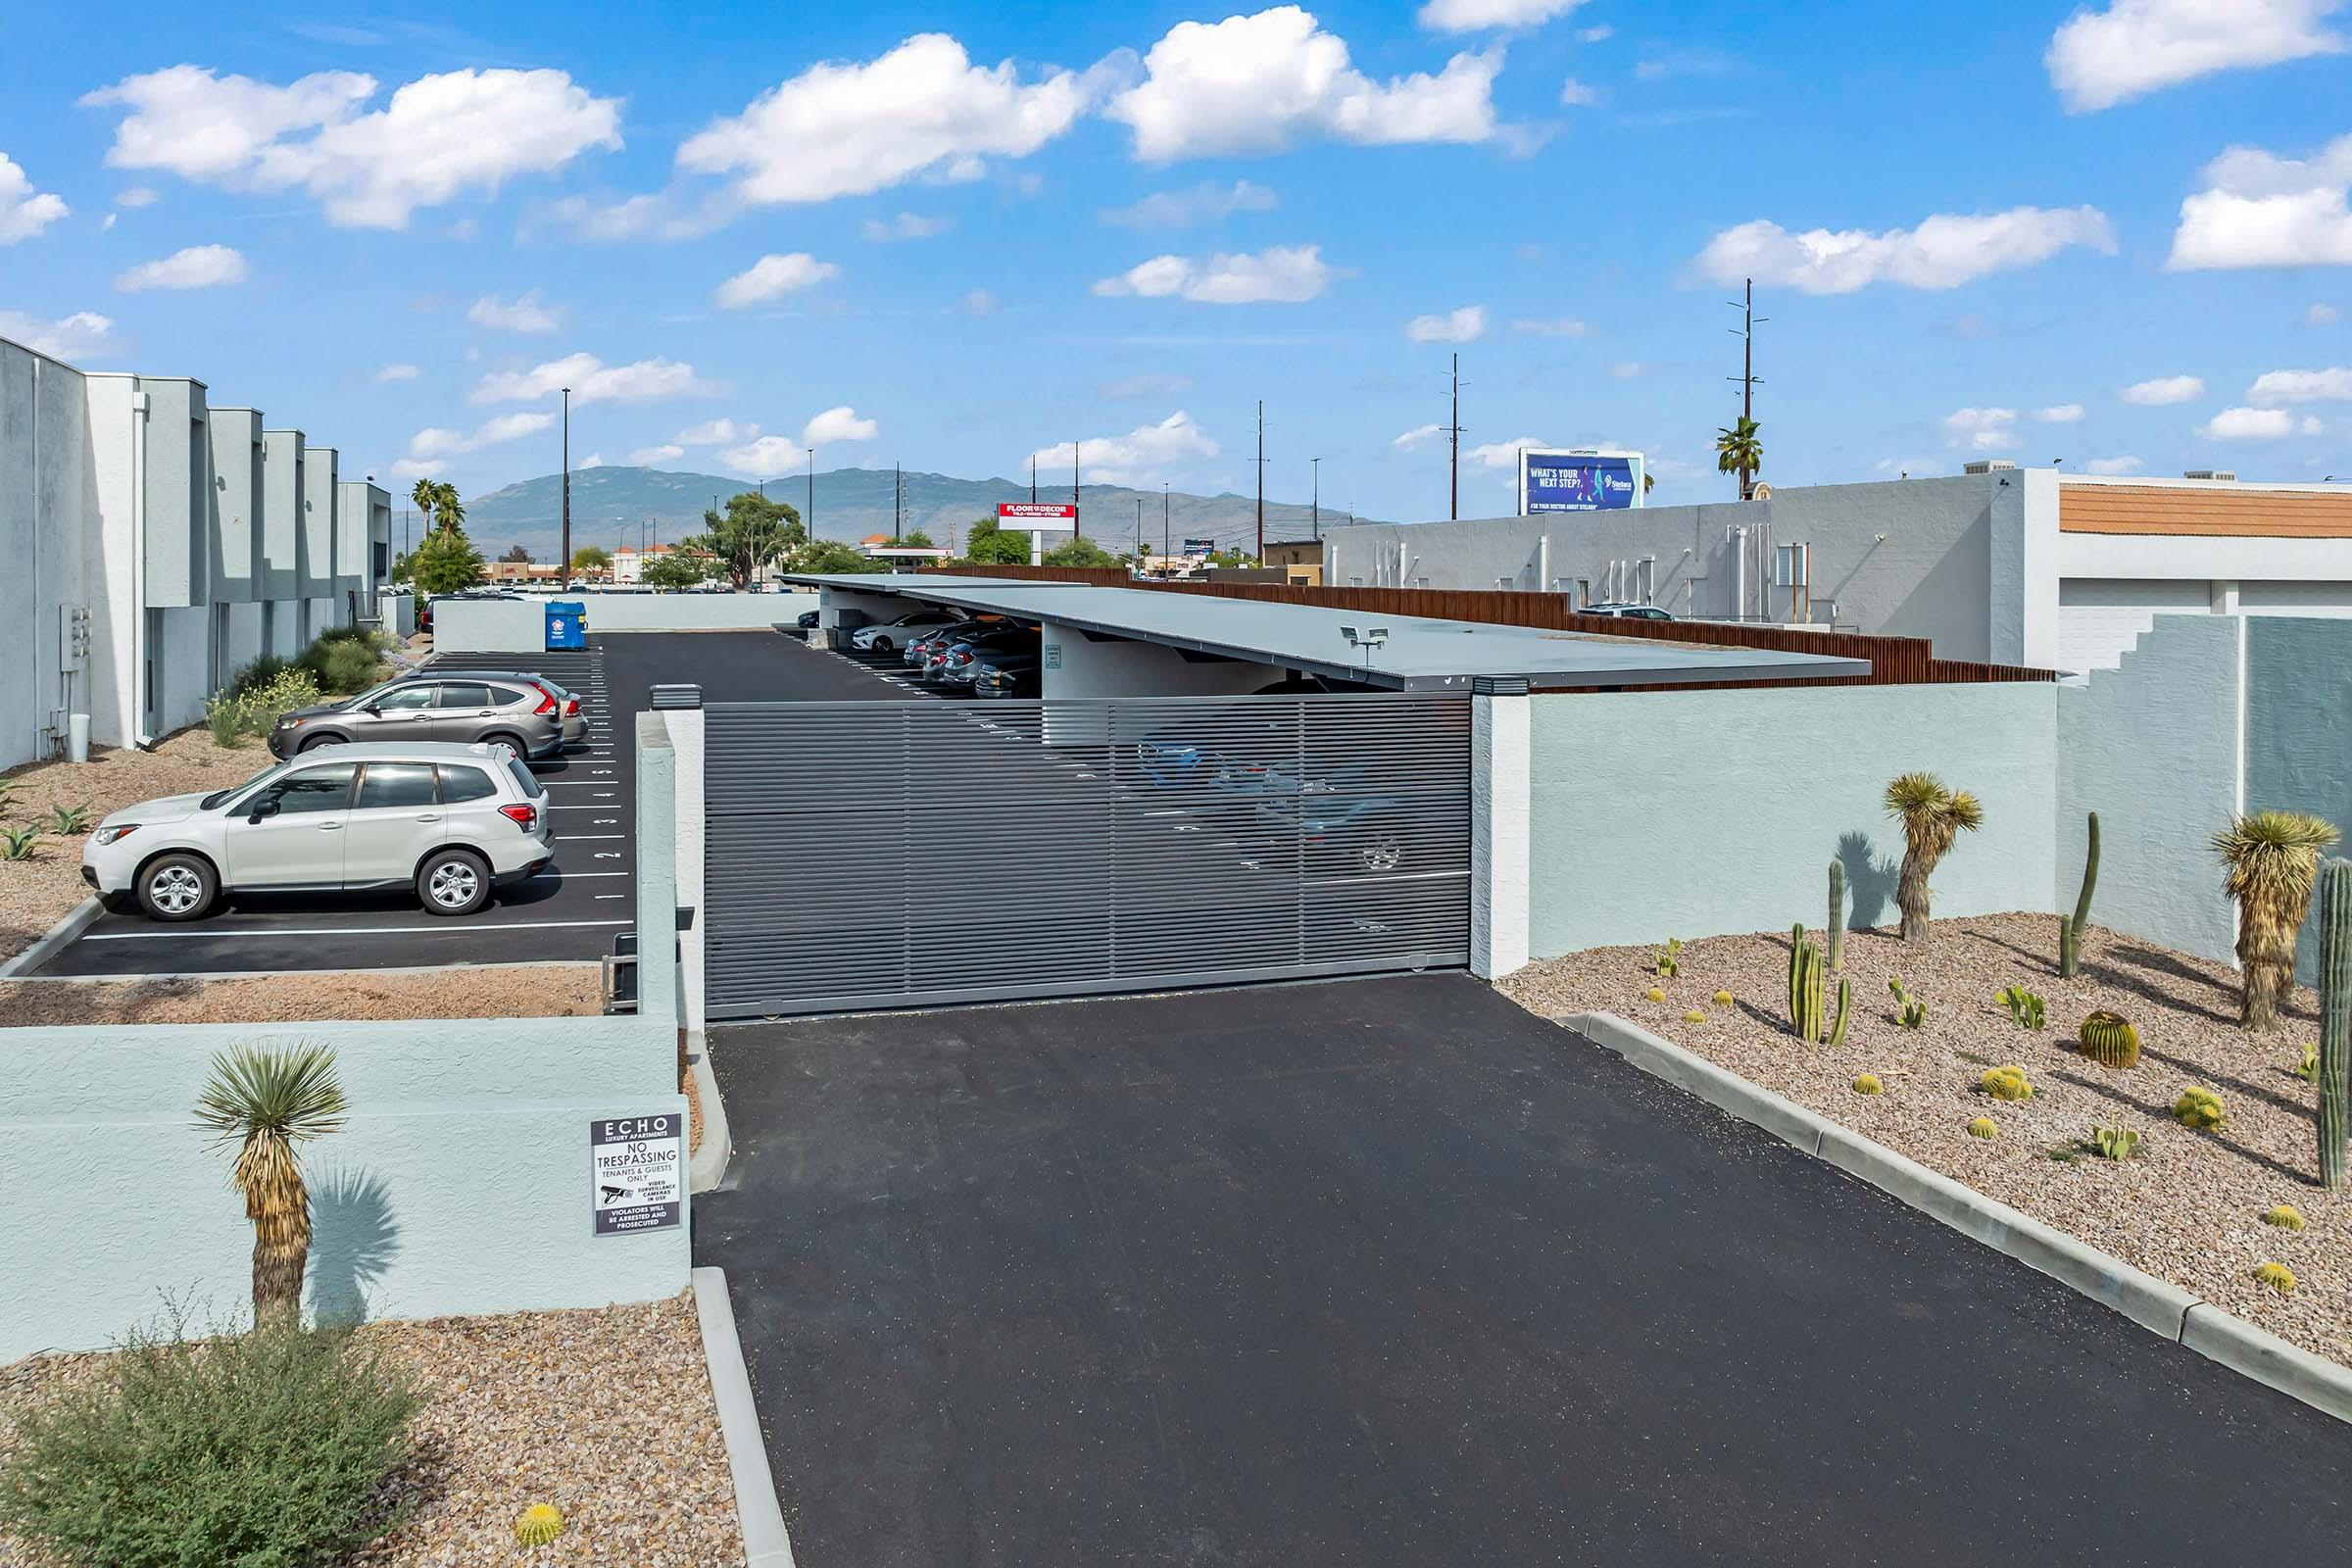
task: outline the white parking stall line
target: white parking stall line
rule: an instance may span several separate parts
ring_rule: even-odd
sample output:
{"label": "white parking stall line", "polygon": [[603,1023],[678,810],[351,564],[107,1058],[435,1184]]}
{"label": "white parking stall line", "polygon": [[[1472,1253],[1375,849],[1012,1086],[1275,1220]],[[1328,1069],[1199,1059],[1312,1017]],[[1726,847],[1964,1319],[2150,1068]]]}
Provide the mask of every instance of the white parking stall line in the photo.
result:
{"label": "white parking stall line", "polygon": [[270,928],[233,930],[212,929],[84,934],[79,940],[87,942],[137,940],[151,941],[195,938],[221,938],[314,936],[349,937],[393,934],[438,934],[471,936],[487,931],[614,926],[631,923],[623,920],[574,920],[530,922],[453,922],[408,927]]}
{"label": "white parking stall line", "polygon": [[620,900],[628,896],[624,894],[612,894],[611,895],[596,895],[595,898],[599,901]]}
{"label": "white parking stall line", "polygon": [[551,868],[535,874],[526,880],[535,880],[546,877],[553,877],[563,880],[574,880],[594,878],[627,877],[633,873],[622,871],[565,872],[557,868]]}
{"label": "white parking stall line", "polygon": [[602,841],[613,841],[625,839],[627,835],[566,835],[563,842],[568,844],[572,843]]}
{"label": "white parking stall line", "polygon": [[609,806],[599,806],[579,805],[573,806],[552,805],[546,809],[553,810],[559,809],[577,810],[612,810],[616,808]]}

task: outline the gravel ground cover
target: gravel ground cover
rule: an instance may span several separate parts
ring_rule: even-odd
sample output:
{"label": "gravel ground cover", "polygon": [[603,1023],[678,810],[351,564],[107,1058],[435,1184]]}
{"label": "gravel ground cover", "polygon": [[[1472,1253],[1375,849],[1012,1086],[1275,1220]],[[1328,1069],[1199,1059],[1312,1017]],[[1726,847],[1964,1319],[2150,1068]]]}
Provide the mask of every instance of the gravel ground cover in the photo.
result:
{"label": "gravel ground cover", "polygon": [[[418,1453],[393,1480],[416,1510],[405,1526],[342,1561],[351,1568],[475,1568],[496,1564],[625,1564],[635,1568],[721,1568],[744,1560],[729,1471],[691,1295],[661,1302],[597,1309],[383,1323],[364,1329],[420,1376],[427,1396],[415,1428]],[[0,1454],[12,1442],[13,1414],[72,1380],[97,1371],[103,1355],[33,1356],[0,1369]],[[565,1516],[564,1532],[550,1545],[526,1549],[515,1544],[512,1524],[524,1507],[551,1501]],[[0,1564],[50,1568],[50,1560],[0,1533]]]}
{"label": "gravel ground cover", "polygon": [[451,968],[426,972],[323,972],[233,978],[0,981],[0,1028],[101,1023],[284,1022],[331,1019],[417,1019],[600,1015],[602,1004],[599,969],[594,964],[555,964]]}
{"label": "gravel ground cover", "polygon": [[[2317,1041],[2316,997],[2298,987],[2277,1034],[2251,1036],[2238,1027],[2235,971],[2093,926],[2076,981],[2056,974],[2057,917],[2010,914],[1936,921],[1926,948],[1908,948],[1889,932],[1849,932],[1842,960],[1854,992],[1848,1039],[1837,1048],[1804,1044],[1787,1027],[1788,934],[1782,932],[1692,941],[1682,950],[1678,977],[1657,977],[1650,948],[1594,949],[1533,964],[1500,983],[1504,994],[1545,1018],[1605,1009],[2320,1354],[2352,1365],[2352,1196],[2329,1197],[2317,1185],[2316,1088],[2295,1074],[2304,1043]],[[2133,1020],[2143,1046],[2138,1065],[2129,1071],[2106,1070],[2075,1049],[2080,1020],[2101,1006]],[[2173,1120],[2173,1102],[2193,1084],[2220,1096],[2228,1119],[2212,1130],[2191,1130]],[[2138,1129],[2140,1156],[2119,1162],[2090,1153],[2084,1141],[2094,1120]],[[1989,1066],[2019,1065],[2039,1093],[2026,1102],[2000,1102],[1977,1090]],[[2015,983],[2046,999],[2046,1028],[2021,1028],[1996,994]],[[1917,1031],[1898,1024],[1887,981],[1897,975],[1929,1010]],[[2291,1267],[2298,1285],[2285,1297],[2254,1278],[2256,1267],[2272,1260]],[[2261,1216],[2282,1202],[2305,1217],[2300,1233],[2267,1225]],[[1859,1096],[1851,1085],[1864,1072],[1882,1080],[1884,1094]],[[1973,1118],[1991,1117],[1999,1135],[1987,1141],[1966,1131]]]}
{"label": "gravel ground cover", "polygon": [[[92,827],[109,812],[146,799],[221,788],[246,780],[273,762],[266,748],[252,739],[236,749],[218,748],[207,730],[197,726],[165,739],[150,753],[131,748],[93,748],[89,762],[51,761],[28,764],[3,775],[12,788],[12,805],[1,816],[7,825],[47,822],[53,807],[86,807]],[[82,835],[63,836],[44,830],[29,860],[0,862],[0,958],[10,957],[30,946],[88,895],[79,875]]]}

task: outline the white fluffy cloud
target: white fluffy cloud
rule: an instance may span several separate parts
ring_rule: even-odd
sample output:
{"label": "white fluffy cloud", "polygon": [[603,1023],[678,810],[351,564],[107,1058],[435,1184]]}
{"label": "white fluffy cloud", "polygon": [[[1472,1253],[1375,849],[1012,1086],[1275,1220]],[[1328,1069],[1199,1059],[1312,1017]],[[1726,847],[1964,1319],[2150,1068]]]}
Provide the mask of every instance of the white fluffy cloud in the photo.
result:
{"label": "white fluffy cloud", "polygon": [[2115,0],[2103,11],[2079,10],[2055,32],[2044,58],[2051,79],[2070,112],[2099,111],[2142,94],[2220,71],[2257,67],[2345,50],[2345,40],[2321,24],[2344,0]]}
{"label": "white fluffy cloud", "polygon": [[2167,268],[2183,270],[2352,264],[2352,211],[2346,206],[2352,187],[2352,134],[2337,138],[2308,160],[2285,159],[2257,148],[2231,147],[2203,171],[2206,187],[2183,200]]}
{"label": "white fluffy cloud", "polygon": [[676,460],[684,455],[685,449],[673,443],[663,444],[636,449],[628,453],[622,461],[626,466],[646,466]]}
{"label": "white fluffy cloud", "polygon": [[1102,296],[1181,297],[1195,302],[1226,305],[1272,302],[1297,304],[1319,297],[1339,271],[1321,261],[1319,245],[1269,248],[1259,253],[1216,254],[1203,262],[1174,255],[1162,255],[1140,264],[1117,276],[1097,281],[1092,292]]}
{"label": "white fluffy cloud", "polygon": [[574,406],[603,402],[637,403],[715,394],[725,390],[723,385],[699,378],[691,365],[664,359],[650,359],[622,366],[608,366],[590,354],[578,353],[520,371],[493,372],[477,382],[470,399],[475,405],[548,398],[567,386]]}
{"label": "white fluffy cloud", "polygon": [[1455,32],[1537,25],[1573,12],[1584,0],[1427,0],[1418,13],[1419,24],[1433,29]]}
{"label": "white fluffy cloud", "polygon": [[1563,107],[1592,107],[1602,102],[1602,94],[1595,88],[1571,75],[1564,80],[1557,99]]}
{"label": "white fluffy cloud", "polygon": [[2077,402],[2047,407],[2034,412],[2033,417],[2039,422],[2050,424],[2068,424],[2080,422],[2086,416],[2084,407]]}
{"label": "white fluffy cloud", "polygon": [[1537,436],[1522,436],[1505,441],[1486,444],[1462,450],[1461,459],[1493,469],[1516,471],[1522,451],[1547,449],[1551,444]]}
{"label": "white fluffy cloud", "polygon": [[7,245],[37,235],[50,223],[68,216],[69,208],[62,198],[52,193],[36,191],[24,171],[4,154],[0,154],[0,245]]}
{"label": "white fluffy cloud", "polygon": [[160,199],[159,193],[151,187],[141,185],[126,188],[117,196],[115,206],[125,209],[140,209],[153,205]]}
{"label": "white fluffy cloud", "polygon": [[1999,407],[1958,409],[1941,420],[1951,446],[1980,452],[1995,450],[2014,443],[2019,413],[2016,409]]}
{"label": "white fluffy cloud", "polygon": [[2138,472],[2143,466],[2142,459],[2132,456],[2120,456],[2111,458],[2090,460],[2085,466],[2086,471],[2094,475],[2113,476],[2127,475]]}
{"label": "white fluffy cloud", "polygon": [[531,290],[511,302],[490,294],[477,299],[467,311],[467,320],[486,328],[528,334],[553,333],[563,325],[563,310],[542,303],[538,290]]}
{"label": "white fluffy cloud", "polygon": [[1410,341],[1426,343],[1464,343],[1477,341],[1486,335],[1488,325],[1486,308],[1480,305],[1469,305],[1443,315],[1426,315],[1414,318],[1405,327],[1405,334]]}
{"label": "white fluffy cloud", "polygon": [[800,439],[803,449],[842,442],[859,442],[873,440],[878,435],[878,423],[873,418],[860,418],[851,406],[835,406],[813,416],[805,425]]}
{"label": "white fluffy cloud", "polygon": [[944,232],[954,225],[954,219],[946,217],[931,217],[903,211],[891,220],[867,220],[861,226],[861,236],[869,242],[884,243],[932,237]]}
{"label": "white fluffy cloud", "polygon": [[1433,422],[1419,425],[1400,433],[1392,440],[1392,449],[1410,451],[1445,434],[1445,426]]}
{"label": "white fluffy cloud", "polygon": [[1567,338],[1581,338],[1590,334],[1589,324],[1581,319],[1565,317],[1543,318],[1518,318],[1511,321],[1510,329],[1513,334],[1523,336]]}
{"label": "white fluffy cloud", "polygon": [[517,413],[491,417],[469,433],[432,426],[415,433],[409,444],[409,458],[415,462],[434,463],[547,431],[557,423],[556,416],[543,413]]}
{"label": "white fluffy cloud", "polygon": [[1817,295],[1844,294],[1882,281],[1922,290],[1950,289],[1997,271],[2034,265],[2069,247],[2082,246],[2112,256],[2117,246],[2108,219],[2088,206],[2071,209],[2018,208],[1992,215],[1933,215],[1911,229],[1788,232],[1776,222],[1759,220],[1718,233],[1697,260],[1698,268],[1715,282],[1735,282],[1748,277]]}
{"label": "white fluffy cloud", "polygon": [[2247,407],[2236,407],[2222,411],[2198,428],[2197,434],[2210,439],[2231,441],[2278,440],[2295,433],[2297,422],[2294,416],[2285,409],[2259,409]]}
{"label": "white fluffy cloud", "polygon": [[419,368],[412,364],[395,363],[386,365],[378,370],[375,378],[378,383],[390,383],[416,380],[420,373]]}
{"label": "white fluffy cloud", "polygon": [[671,440],[680,447],[694,447],[725,445],[751,440],[760,434],[760,426],[756,423],[741,423],[730,418],[721,417],[698,423],[678,432]]}
{"label": "white fluffy cloud", "polygon": [[943,33],[914,35],[869,64],[823,62],[764,92],[737,116],[720,119],[680,146],[676,162],[683,172],[732,176],[732,194],[747,205],[810,202],[877,191],[921,174],[956,180],[979,177],[989,157],[1023,158],[1070,128],[1093,95],[1092,85],[1064,70],[1024,84],[1010,60],[990,69],[972,64],[960,42]]}
{"label": "white fluffy cloud", "polygon": [[1074,444],[1066,442],[1038,451],[1034,457],[1040,470],[1053,473],[1069,472],[1074,461],[1082,477],[1098,483],[1134,484],[1151,482],[1186,463],[1213,458],[1220,450],[1185,411],[1178,411],[1157,423],[1139,426],[1125,434],[1088,438]]}
{"label": "white fluffy cloud", "polygon": [[2352,368],[2331,368],[2313,370],[2277,370],[2264,373],[2253,382],[2247,394],[2247,402],[2257,407],[2272,408],[2327,401],[2352,401]]}
{"label": "white fluffy cloud", "polygon": [[1154,164],[1195,157],[1272,152],[1317,134],[1359,144],[1487,141],[1497,132],[1491,87],[1503,63],[1500,49],[1455,55],[1437,74],[1417,73],[1379,83],[1353,68],[1347,44],[1299,6],[1286,5],[1211,24],[1179,22],[1144,57],[1145,79],[1113,97],[1104,113],[1133,129],[1136,157]]}
{"label": "white fluffy cloud", "polygon": [[1199,221],[1220,220],[1238,212],[1271,211],[1279,201],[1274,191],[1246,179],[1237,179],[1230,187],[1207,182],[1184,191],[1154,192],[1127,207],[1107,210],[1100,215],[1104,221],[1134,227],[1183,227]]}
{"label": "white fluffy cloud", "polygon": [[2192,375],[2183,374],[2145,380],[2124,388],[2119,395],[2122,401],[2132,405],[2155,407],[2177,405],[2194,400],[2205,395],[2206,385],[2202,378]]}
{"label": "white fluffy cloud", "polygon": [[300,190],[320,202],[330,222],[347,226],[405,228],[413,212],[470,193],[493,194],[509,177],[557,172],[590,149],[618,147],[619,99],[594,97],[561,71],[467,70],[425,75],[397,88],[382,109],[361,113],[379,85],[371,76],[346,72],[319,73],[280,86],[182,64],[123,80],[83,96],[83,105],[126,108],[106,160],[112,167],[160,170],[236,190]]}
{"label": "white fluffy cloud", "polygon": [[730,471],[760,477],[771,476],[789,471],[806,458],[806,450],[786,436],[768,435],[723,451],[719,455],[720,461]]}
{"label": "white fluffy cloud", "polygon": [[2332,324],[2339,319],[2339,312],[2335,307],[2323,303],[2317,303],[2310,307],[2305,314],[2303,323],[2306,327],[2315,328]]}
{"label": "white fluffy cloud", "polygon": [[814,286],[837,275],[840,270],[836,264],[820,262],[806,253],[763,255],[753,267],[724,280],[713,293],[714,302],[725,309],[743,309]]}
{"label": "white fluffy cloud", "polygon": [[110,346],[113,320],[97,313],[79,312],[55,319],[43,319],[0,309],[0,335],[52,358],[69,361],[95,355]]}
{"label": "white fluffy cloud", "polygon": [[214,244],[182,249],[166,258],[144,263],[119,273],[114,282],[119,291],[133,292],[155,289],[194,289],[234,284],[245,280],[248,266],[242,254],[231,247]]}

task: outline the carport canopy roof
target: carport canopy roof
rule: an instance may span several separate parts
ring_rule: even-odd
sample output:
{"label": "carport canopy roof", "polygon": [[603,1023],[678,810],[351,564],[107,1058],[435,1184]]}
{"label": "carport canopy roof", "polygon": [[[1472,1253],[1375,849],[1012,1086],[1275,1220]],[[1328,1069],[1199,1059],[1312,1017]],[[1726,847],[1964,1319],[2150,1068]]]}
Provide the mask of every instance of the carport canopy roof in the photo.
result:
{"label": "carport canopy roof", "polygon": [[[786,580],[807,586],[896,597],[979,612],[1055,623],[1098,634],[1148,642],[1395,689],[1468,691],[1476,678],[1524,679],[1531,689],[1846,677],[1870,673],[1869,662],[1849,658],[1656,640],[1221,597],[1191,592],[935,574],[787,573]],[[1386,641],[1369,651],[1349,641],[1348,628],[1361,635],[1382,629]]]}

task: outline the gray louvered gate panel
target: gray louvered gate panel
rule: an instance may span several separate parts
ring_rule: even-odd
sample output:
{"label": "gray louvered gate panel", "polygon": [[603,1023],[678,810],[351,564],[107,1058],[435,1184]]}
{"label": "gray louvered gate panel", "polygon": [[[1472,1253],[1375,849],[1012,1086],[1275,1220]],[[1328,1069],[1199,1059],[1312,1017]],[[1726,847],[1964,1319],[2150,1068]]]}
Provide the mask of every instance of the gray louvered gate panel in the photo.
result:
{"label": "gray louvered gate panel", "polygon": [[925,701],[712,705],[707,710],[706,1010],[719,1018],[1154,989],[1158,987],[1465,964],[1468,951],[1469,723],[1467,699],[1410,694],[956,703]]}

